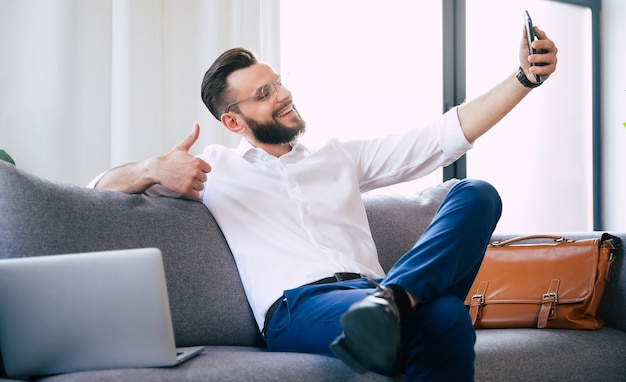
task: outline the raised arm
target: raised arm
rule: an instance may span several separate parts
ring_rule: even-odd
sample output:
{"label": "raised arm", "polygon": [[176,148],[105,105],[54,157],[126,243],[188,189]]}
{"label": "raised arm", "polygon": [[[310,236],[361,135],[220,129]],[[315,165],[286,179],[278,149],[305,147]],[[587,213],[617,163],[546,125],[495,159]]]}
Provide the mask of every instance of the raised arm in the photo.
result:
{"label": "raised arm", "polygon": [[196,124],[191,134],[183,141],[171,150],[163,155],[154,157],[113,168],[104,174],[95,185],[94,188],[125,192],[131,194],[144,192],[154,185],[159,184],[176,193],[197,200],[207,178],[206,173],[211,171],[210,165],[201,159],[190,154],[189,150],[199,137],[199,125]]}
{"label": "raised arm", "polygon": [[[484,94],[459,106],[457,112],[461,127],[468,141],[472,143],[490,129],[520,102],[532,89],[521,84],[514,72],[502,82]],[[557,60],[557,49],[555,45],[541,29],[534,27],[535,34],[539,38],[533,42],[533,46],[539,53],[529,56],[525,30],[523,34],[519,50],[520,64],[529,82],[536,83],[534,74],[539,74],[543,82],[555,71]],[[531,66],[531,63],[541,63],[543,66]]]}

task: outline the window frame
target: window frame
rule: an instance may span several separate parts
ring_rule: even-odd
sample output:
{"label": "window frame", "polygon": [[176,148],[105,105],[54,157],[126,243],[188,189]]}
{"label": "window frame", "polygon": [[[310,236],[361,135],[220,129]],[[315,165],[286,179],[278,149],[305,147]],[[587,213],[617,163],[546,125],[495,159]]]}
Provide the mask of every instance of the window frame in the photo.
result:
{"label": "window frame", "polygon": [[[466,100],[466,23],[466,0],[442,0],[443,36],[443,110],[445,112]],[[603,230],[602,201],[602,166],[601,97],[600,46],[600,18],[601,0],[546,0],[586,7],[591,10],[592,78],[592,202],[593,230]],[[467,167],[466,156],[464,155],[455,162],[443,169],[443,182],[452,178],[463,179],[467,177]]]}

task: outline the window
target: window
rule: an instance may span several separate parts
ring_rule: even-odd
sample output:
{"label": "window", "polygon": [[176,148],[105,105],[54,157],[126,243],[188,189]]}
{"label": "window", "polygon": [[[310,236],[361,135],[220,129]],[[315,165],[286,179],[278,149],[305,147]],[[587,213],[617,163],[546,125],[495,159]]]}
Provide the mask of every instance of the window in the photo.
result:
{"label": "window", "polygon": [[[418,2],[413,0],[378,1],[374,0],[322,0],[302,2],[285,0],[281,2],[281,56],[280,69],[285,86],[292,91],[295,103],[307,123],[307,131],[301,142],[312,148],[318,147],[334,136],[343,140],[370,138],[404,131],[412,127],[424,125],[442,114],[442,7],[439,1]],[[442,182],[441,170],[419,180],[392,187],[395,192],[413,192]]]}
{"label": "window", "polygon": [[[523,10],[528,9],[536,26],[546,31],[559,47],[559,69],[547,85],[536,89],[497,126],[478,141],[461,164],[451,171],[456,176],[484,179],[494,184],[503,196],[504,208],[498,230],[512,232],[537,231],[582,231],[597,228],[599,204],[596,134],[598,127],[593,95],[599,81],[592,63],[597,46],[592,40],[598,19],[591,9],[599,7],[591,0],[528,0],[521,4],[496,0],[447,0],[423,2],[404,0],[385,1],[357,0],[302,2],[283,0],[281,4],[281,69],[285,83],[292,91],[297,105],[309,126],[303,141],[314,148],[333,136],[345,139],[372,137],[427,123],[441,114],[445,89],[446,104],[473,98],[494,86],[517,68],[519,43],[523,33]],[[423,179],[394,189],[400,192],[412,192],[441,182],[443,173],[439,171]],[[443,66],[444,22],[446,27],[446,55],[445,84]]]}
{"label": "window", "polygon": [[491,0],[467,0],[466,5],[466,86],[468,100],[481,94],[517,68],[517,44],[523,32],[523,10],[528,9],[535,24],[557,43],[559,54],[558,70],[545,85],[536,89],[524,100],[495,128],[476,142],[474,149],[467,153],[467,177],[488,180],[497,187],[503,199],[503,214],[498,227],[498,231],[582,231],[592,229],[592,127],[591,12],[588,8],[551,1],[529,0],[521,4]]}

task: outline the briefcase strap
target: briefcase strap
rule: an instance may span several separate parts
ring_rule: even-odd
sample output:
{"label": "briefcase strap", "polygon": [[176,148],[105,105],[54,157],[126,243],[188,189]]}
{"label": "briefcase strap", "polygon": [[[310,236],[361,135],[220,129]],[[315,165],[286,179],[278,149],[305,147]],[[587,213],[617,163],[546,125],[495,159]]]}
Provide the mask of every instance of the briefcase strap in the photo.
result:
{"label": "briefcase strap", "polygon": [[558,291],[560,280],[558,279],[552,279],[550,283],[548,291],[542,297],[542,304],[539,315],[538,319],[537,328],[546,328],[548,320],[555,319],[556,317],[556,304],[558,301]]}
{"label": "briefcase strap", "polygon": [[480,318],[482,311],[482,307],[485,301],[485,296],[487,289],[488,285],[488,281],[481,281],[479,284],[475,294],[472,297],[470,303],[469,312],[473,327],[479,317]]}
{"label": "briefcase strap", "polygon": [[609,260],[605,278],[606,281],[610,281],[611,271],[611,267],[615,259],[615,250],[620,247],[622,243],[620,238],[609,234],[608,233],[604,233],[601,238],[601,247],[609,249]]}

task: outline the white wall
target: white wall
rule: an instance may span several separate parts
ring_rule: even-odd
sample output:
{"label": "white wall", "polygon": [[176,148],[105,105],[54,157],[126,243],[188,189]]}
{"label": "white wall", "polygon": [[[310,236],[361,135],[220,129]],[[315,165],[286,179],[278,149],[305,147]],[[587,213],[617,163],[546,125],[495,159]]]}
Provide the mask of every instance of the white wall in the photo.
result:
{"label": "white wall", "polygon": [[604,229],[611,231],[626,231],[626,128],[622,123],[626,122],[626,43],[624,39],[626,35],[626,2],[622,0],[603,0],[602,11],[602,79],[602,91],[603,177]]}

